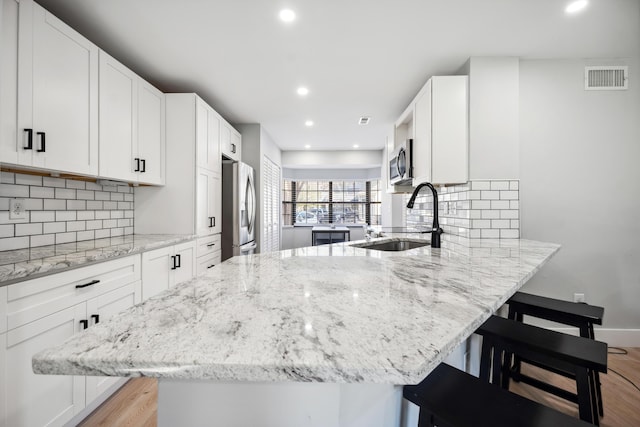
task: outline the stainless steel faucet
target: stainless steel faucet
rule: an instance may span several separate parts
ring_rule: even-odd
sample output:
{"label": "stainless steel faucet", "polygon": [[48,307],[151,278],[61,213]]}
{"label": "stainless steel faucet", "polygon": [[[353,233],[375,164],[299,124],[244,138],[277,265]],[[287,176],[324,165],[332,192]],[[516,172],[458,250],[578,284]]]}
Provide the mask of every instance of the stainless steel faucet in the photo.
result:
{"label": "stainless steel faucet", "polygon": [[433,185],[429,182],[425,182],[418,185],[413,192],[409,201],[407,204],[407,208],[412,209],[416,198],[421,189],[426,186],[430,188],[433,196],[433,222],[431,231],[431,248],[441,248],[441,234],[444,232],[442,228],[440,228],[438,218],[438,199],[437,192]]}

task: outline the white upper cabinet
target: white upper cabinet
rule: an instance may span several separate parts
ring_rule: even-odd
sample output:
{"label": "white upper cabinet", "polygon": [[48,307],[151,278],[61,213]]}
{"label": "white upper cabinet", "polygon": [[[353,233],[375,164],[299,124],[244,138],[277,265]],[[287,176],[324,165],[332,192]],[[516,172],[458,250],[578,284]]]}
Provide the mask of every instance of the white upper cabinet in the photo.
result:
{"label": "white upper cabinet", "polygon": [[16,111],[17,91],[18,32],[18,3],[14,1],[1,1],[0,6],[0,162],[17,164],[18,160],[18,145],[16,127],[17,115]]}
{"label": "white upper cabinet", "polygon": [[466,183],[468,179],[469,160],[468,135],[468,76],[433,76],[423,87],[396,125],[395,141],[413,138],[413,186],[423,182],[430,182],[434,184],[443,184]]}
{"label": "white upper cabinet", "polygon": [[134,154],[136,150],[136,127],[135,113],[137,109],[137,75],[106,53],[101,51],[100,55],[99,116],[100,123],[99,140],[99,174],[103,177],[128,181],[137,181],[137,174],[134,170]]}
{"label": "white upper cabinet", "polygon": [[157,233],[196,234],[200,236],[207,236],[221,232],[221,159],[219,143],[219,134],[222,118],[208,105],[194,93],[176,94],[166,94],[166,174],[171,177],[163,188],[140,187],[136,189],[136,197],[135,212],[137,233]]}
{"label": "white upper cabinet", "polygon": [[21,0],[19,4],[18,70],[17,151],[17,164],[27,166],[86,175],[98,175],[98,47],[31,0]]}
{"label": "white upper cabinet", "polygon": [[138,148],[137,158],[142,162],[138,178],[140,183],[163,185],[165,181],[165,157],[166,153],[165,134],[165,95],[160,91],[142,79],[138,77],[138,112],[137,116]]}
{"label": "white upper cabinet", "polygon": [[220,143],[222,154],[231,159],[237,161],[241,161],[241,135],[229,124],[223,120],[221,127],[220,139]]}
{"label": "white upper cabinet", "polygon": [[100,51],[100,139],[100,162],[99,175],[106,178],[160,185],[164,183],[164,95],[114,58],[102,51]]}
{"label": "white upper cabinet", "polygon": [[197,166],[211,171],[220,173],[221,164],[220,163],[220,133],[222,118],[207,104],[202,99],[197,98],[196,103],[197,157]]}

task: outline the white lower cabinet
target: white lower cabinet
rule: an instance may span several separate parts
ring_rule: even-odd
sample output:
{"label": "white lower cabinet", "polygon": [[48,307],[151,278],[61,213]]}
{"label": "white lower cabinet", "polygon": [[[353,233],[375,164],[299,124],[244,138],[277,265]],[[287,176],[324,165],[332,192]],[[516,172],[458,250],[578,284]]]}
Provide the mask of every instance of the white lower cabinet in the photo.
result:
{"label": "white lower cabinet", "polygon": [[58,345],[81,330],[80,321],[86,317],[86,303],[81,303],[50,315],[7,332],[5,369],[6,381],[3,385],[6,396],[6,416],[3,426],[41,426],[46,425],[55,426],[62,425],[85,407],[85,377],[79,376],[37,375],[32,372],[31,359],[34,354],[46,348]]}
{"label": "white lower cabinet", "polygon": [[[141,282],[137,281],[92,299],[87,302],[87,318],[90,325],[94,325],[102,321],[105,321],[128,308],[140,302],[141,298]],[[86,399],[88,405],[117,382],[119,381],[119,377],[110,377],[86,376]]]}
{"label": "white lower cabinet", "polygon": [[210,236],[197,238],[197,251],[196,249],[197,257],[196,265],[197,274],[198,276],[221,262],[221,235],[219,234]]}
{"label": "white lower cabinet", "polygon": [[6,303],[1,314],[8,327],[6,334],[0,334],[0,398],[0,426],[54,426],[63,425],[90,404],[99,394],[114,382],[112,378],[100,379],[95,377],[52,375],[35,375],[32,370],[31,359],[34,354],[44,349],[58,345],[75,334],[133,305],[140,300],[140,256],[136,255],[6,286]]}
{"label": "white lower cabinet", "polygon": [[196,272],[196,245],[195,241],[174,245],[146,252],[142,254],[142,293],[143,301],[182,282],[189,280],[195,276]]}

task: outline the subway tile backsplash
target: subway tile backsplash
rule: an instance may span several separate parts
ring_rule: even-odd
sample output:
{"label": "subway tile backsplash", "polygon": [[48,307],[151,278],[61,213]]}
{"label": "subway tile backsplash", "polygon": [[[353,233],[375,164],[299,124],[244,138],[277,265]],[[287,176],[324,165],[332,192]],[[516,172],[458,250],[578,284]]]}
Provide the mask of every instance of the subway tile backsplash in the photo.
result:
{"label": "subway tile backsplash", "polygon": [[[495,238],[516,239],[520,237],[519,206],[519,180],[475,180],[464,184],[438,188],[439,203],[438,212],[440,225],[447,234],[474,239],[483,238]],[[406,226],[414,228],[429,228],[432,223],[433,197],[426,191],[417,198],[413,209],[406,209]],[[405,201],[411,196],[407,195]]]}
{"label": "subway tile backsplash", "polygon": [[[134,196],[133,189],[127,185],[111,186],[104,186],[91,182],[7,172],[0,172],[0,251],[26,248],[133,234],[134,228]],[[26,219],[10,219],[9,213],[10,199],[23,199],[26,212]]]}

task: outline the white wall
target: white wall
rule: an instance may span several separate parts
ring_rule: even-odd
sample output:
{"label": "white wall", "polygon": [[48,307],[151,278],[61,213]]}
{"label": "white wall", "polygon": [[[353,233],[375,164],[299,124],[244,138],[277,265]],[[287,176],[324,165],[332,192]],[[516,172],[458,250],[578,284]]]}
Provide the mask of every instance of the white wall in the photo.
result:
{"label": "white wall", "polygon": [[628,63],[630,70],[629,91],[584,91],[584,65],[602,65],[605,61],[561,60],[521,60],[520,65],[520,165],[521,229],[523,238],[561,243],[563,249],[525,287],[524,291],[571,300],[574,293],[585,293],[587,302],[605,307],[604,328],[621,329],[637,329],[631,344],[640,347],[640,66],[638,56],[629,61],[612,61],[617,64]]}
{"label": "white wall", "polygon": [[303,169],[283,168],[283,177],[287,179],[296,180],[374,180],[381,179],[381,170],[380,166],[375,168],[349,169]]}
{"label": "white wall", "polygon": [[519,59],[514,57],[473,57],[458,71],[469,75],[469,176],[470,180],[483,179],[517,179],[519,175],[519,116],[518,112],[519,96]]}
{"label": "white wall", "polygon": [[333,169],[344,168],[368,168],[379,167],[381,163],[381,155],[382,150],[355,150],[333,151],[316,151],[307,150],[303,151],[284,151],[282,154],[282,164],[284,167],[300,169],[301,168],[329,168]]}
{"label": "white wall", "polygon": [[261,199],[264,193],[262,175],[262,169],[263,157],[266,156],[279,166],[281,166],[281,151],[271,137],[260,124],[239,124],[234,126],[242,135],[242,161],[250,165],[255,169],[256,177],[256,189],[258,202],[256,208],[257,227],[256,228],[256,243],[260,249],[263,226],[263,211]]}

